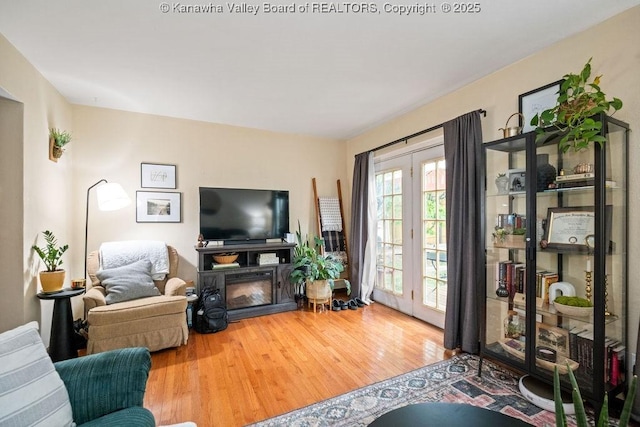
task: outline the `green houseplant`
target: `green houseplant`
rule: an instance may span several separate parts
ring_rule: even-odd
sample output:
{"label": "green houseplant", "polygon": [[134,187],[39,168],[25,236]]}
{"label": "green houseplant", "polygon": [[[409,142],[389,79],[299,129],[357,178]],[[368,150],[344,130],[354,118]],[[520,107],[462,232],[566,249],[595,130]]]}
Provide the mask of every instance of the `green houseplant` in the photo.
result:
{"label": "green houseplant", "polygon": [[61,157],[64,151],[63,147],[71,141],[72,137],[70,133],[66,131],[62,131],[56,128],[51,128],[49,131],[50,144],[51,154],[53,159],[57,159]]}
{"label": "green houseplant", "polygon": [[[305,294],[305,288],[307,296],[309,296],[310,286],[314,288],[318,286],[327,286],[329,290],[329,296],[334,287],[335,280],[339,278],[344,269],[342,262],[337,258],[331,255],[323,255],[319,253],[323,242],[321,238],[314,236],[312,245],[309,241],[309,238],[303,241],[300,229],[300,224],[298,221],[298,229],[296,233],[297,245],[294,249],[293,264],[293,269],[290,275],[290,279],[295,287],[295,294],[299,297]],[[347,288],[347,293],[350,294],[350,283],[345,279],[345,284]],[[313,283],[321,282],[317,284]]]}
{"label": "green houseplant", "polygon": [[62,255],[68,250],[68,244],[58,246],[57,240],[53,232],[47,230],[42,233],[47,244],[41,248],[34,244],[32,248],[38,255],[45,265],[46,270],[39,273],[40,280],[44,293],[50,293],[57,292],[61,290],[63,286],[65,275],[65,271],[59,267],[63,264]]}
{"label": "green houseplant", "polygon": [[536,143],[543,143],[560,135],[559,147],[564,153],[573,147],[576,152],[587,148],[591,142],[605,143],[606,138],[601,135],[602,123],[596,116],[600,113],[607,113],[611,110],[616,111],[620,110],[623,105],[622,101],[615,97],[609,100],[599,86],[602,75],[595,76],[591,81],[591,57],[579,74],[569,73],[564,76],[558,94],[557,102],[555,106],[538,114],[531,119],[531,125],[536,127]]}
{"label": "green houseplant", "polygon": [[[572,398],[575,410],[576,423],[578,427],[588,427],[588,422],[583,402],[576,379],[567,362],[568,373],[572,388]],[[558,367],[554,366],[554,396],[556,423],[556,427],[567,427],[567,422],[562,400]],[[633,379],[629,387],[625,400],[618,426],[625,427],[628,425],[636,392],[637,384],[637,376],[634,375]],[[609,426],[608,403],[608,395],[605,394],[599,417],[596,424],[597,427],[604,427]]]}

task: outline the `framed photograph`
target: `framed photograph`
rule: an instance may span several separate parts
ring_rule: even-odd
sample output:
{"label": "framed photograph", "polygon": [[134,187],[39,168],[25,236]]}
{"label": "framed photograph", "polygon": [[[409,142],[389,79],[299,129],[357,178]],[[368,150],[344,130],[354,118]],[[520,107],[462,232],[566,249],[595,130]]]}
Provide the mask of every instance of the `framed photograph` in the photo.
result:
{"label": "framed photograph", "polygon": [[[542,249],[552,249],[585,252],[589,253],[594,250],[595,216],[594,206],[581,206],[579,207],[560,207],[548,208],[545,233],[543,238],[540,243]],[[611,228],[612,206],[608,204],[605,209],[605,223],[606,237],[605,241],[609,242],[607,252],[608,253],[612,247],[609,238],[611,234]]]}
{"label": "framed photograph", "polygon": [[176,165],[141,163],[141,188],[157,188],[176,189]]}
{"label": "framed photograph", "polygon": [[181,192],[156,192],[136,191],[136,222],[153,222],[157,223],[166,222],[181,222]]}
{"label": "framed photograph", "polygon": [[509,192],[525,192],[526,188],[525,186],[526,182],[525,177],[526,179],[526,173],[525,169],[510,169],[506,172],[509,179]]}
{"label": "framed photograph", "polygon": [[543,323],[536,322],[536,348],[549,348],[554,350],[557,355],[563,356],[568,358],[570,357],[569,338],[569,330]]}
{"label": "framed photograph", "polygon": [[524,132],[534,131],[535,127],[530,125],[531,119],[536,115],[547,109],[554,107],[556,104],[559,90],[563,80],[559,80],[523,94],[519,95],[519,111],[525,118],[519,117],[525,123],[520,123]]}

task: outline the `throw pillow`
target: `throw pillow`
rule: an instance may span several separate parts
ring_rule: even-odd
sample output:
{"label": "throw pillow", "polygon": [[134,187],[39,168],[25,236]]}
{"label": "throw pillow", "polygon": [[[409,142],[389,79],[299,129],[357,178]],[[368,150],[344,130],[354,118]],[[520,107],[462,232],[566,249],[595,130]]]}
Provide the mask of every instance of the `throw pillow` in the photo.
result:
{"label": "throw pillow", "polygon": [[110,304],[142,298],[161,295],[152,279],[151,273],[152,265],[149,260],[144,259],[124,266],[108,269],[102,269],[97,272],[96,275],[106,290],[106,303]]}
{"label": "throw pillow", "polygon": [[34,321],[0,334],[0,425],[31,426],[75,426],[72,417],[72,410],[67,390],[62,380],[56,371],[39,335],[37,322]]}

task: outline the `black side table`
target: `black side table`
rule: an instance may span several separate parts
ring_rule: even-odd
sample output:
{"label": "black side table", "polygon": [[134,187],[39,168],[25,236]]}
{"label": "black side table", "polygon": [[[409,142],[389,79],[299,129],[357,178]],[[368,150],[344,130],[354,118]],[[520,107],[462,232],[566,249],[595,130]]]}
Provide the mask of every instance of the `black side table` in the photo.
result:
{"label": "black side table", "polygon": [[53,293],[47,293],[41,292],[37,294],[38,298],[44,300],[54,300],[54,304],[49,347],[49,354],[53,362],[64,360],[77,357],[77,352],[74,342],[74,336],[73,319],[70,298],[85,293],[85,288],[75,289],[65,288],[61,292]]}

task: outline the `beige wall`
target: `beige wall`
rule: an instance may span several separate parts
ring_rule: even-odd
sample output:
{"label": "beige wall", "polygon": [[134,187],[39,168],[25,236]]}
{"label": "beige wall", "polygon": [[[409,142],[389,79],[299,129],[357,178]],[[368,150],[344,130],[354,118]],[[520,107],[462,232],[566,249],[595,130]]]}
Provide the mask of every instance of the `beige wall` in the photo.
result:
{"label": "beige wall", "polygon": [[[320,195],[336,196],[337,192],[335,184],[337,178],[346,183],[344,143],[333,140],[270,132],[230,126],[81,106],[74,106],[74,141],[72,147],[75,165],[73,173],[73,205],[77,224],[74,228],[74,246],[83,247],[84,206],[87,188],[101,178],[120,183],[135,202],[136,190],[157,191],[163,190],[140,188],[140,162],[171,164],[177,165],[177,189],[182,195],[182,223],[136,223],[135,203],[118,212],[99,212],[96,206],[95,191],[91,193],[89,237],[89,250],[97,249],[101,241],[131,239],[161,239],[176,247],[181,256],[180,277],[194,281],[197,259],[194,248],[199,230],[199,209],[198,186],[288,190],[290,194],[290,227],[295,230],[299,219],[304,231],[310,226],[315,234],[311,179],[316,176]],[[71,264],[76,274],[82,273],[81,255],[78,251]]]}
{"label": "beige wall", "polygon": [[[40,320],[42,337],[48,342],[53,302],[37,300],[36,294],[38,286],[37,273],[41,268],[39,261],[33,258],[31,248],[42,230],[49,229],[55,233],[61,242],[68,242],[71,237],[74,218],[70,216],[68,207],[71,200],[71,177],[72,163],[69,155],[56,164],[48,160],[48,127],[57,127],[72,130],[71,107],[64,99],[6,39],[0,35],[0,90],[22,105],[24,121],[18,124],[22,132],[22,148],[13,147],[2,163],[8,170],[2,171],[2,176],[21,177],[15,182],[3,182],[2,201],[15,216],[2,226],[17,225],[20,231],[12,230],[6,242],[3,238],[0,255],[5,261],[13,258],[18,251],[20,264],[6,265],[2,273],[12,279],[0,281],[0,292],[8,297],[0,298],[0,311],[11,314],[1,317],[0,330],[4,330],[31,320]],[[2,133],[2,146],[15,144]],[[22,196],[16,194],[15,190],[22,185]],[[11,115],[18,121],[19,115]]]}
{"label": "beige wall", "polygon": [[640,287],[636,286],[635,278],[640,277],[640,265],[633,260],[640,259],[640,240],[634,237],[640,234],[640,224],[635,220],[640,209],[640,149],[640,68],[640,7],[636,7],[578,35],[564,40],[553,46],[475,82],[459,90],[376,128],[347,142],[347,167],[352,170],[355,155],[388,142],[452,119],[462,114],[481,108],[487,110],[487,117],[482,119],[484,141],[491,141],[502,137],[501,128],[512,113],[518,111],[518,95],[560,79],[566,73],[580,71],[587,60],[593,56],[592,67],[594,74],[603,74],[601,86],[608,96],[616,96],[623,100],[624,108],[616,113],[616,117],[629,123],[631,128],[629,161],[630,167],[629,201],[631,216],[629,223],[629,310],[629,329],[630,347],[634,353],[640,313]]}

